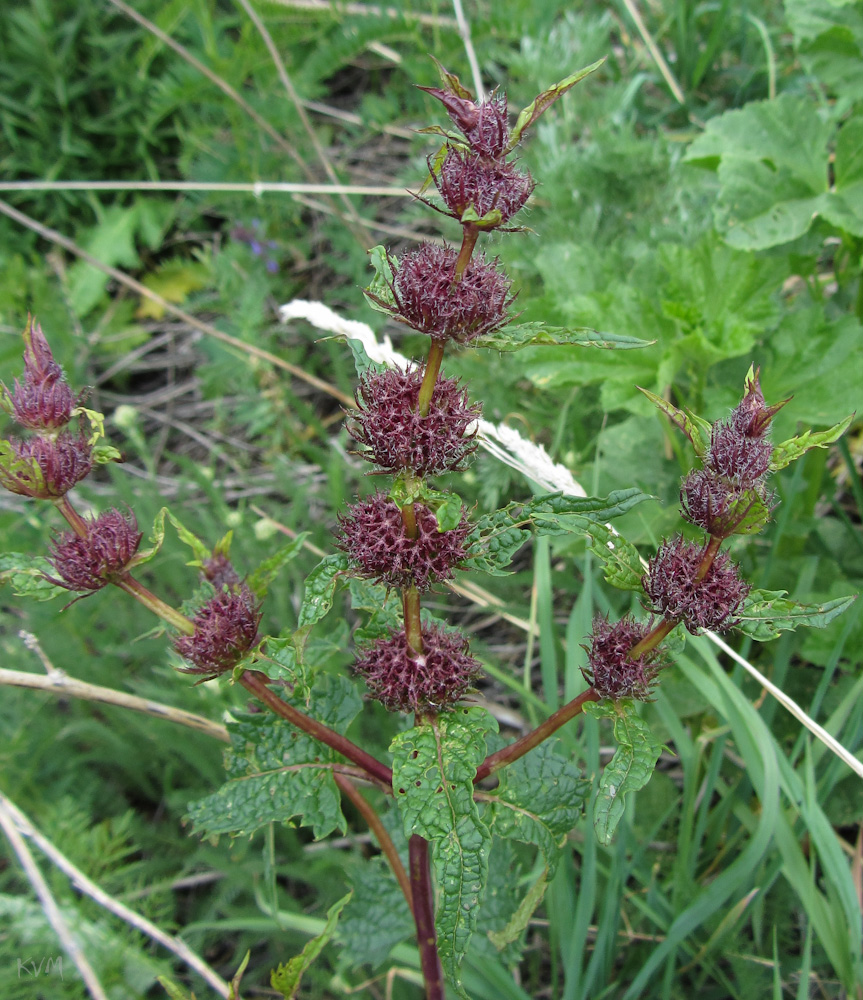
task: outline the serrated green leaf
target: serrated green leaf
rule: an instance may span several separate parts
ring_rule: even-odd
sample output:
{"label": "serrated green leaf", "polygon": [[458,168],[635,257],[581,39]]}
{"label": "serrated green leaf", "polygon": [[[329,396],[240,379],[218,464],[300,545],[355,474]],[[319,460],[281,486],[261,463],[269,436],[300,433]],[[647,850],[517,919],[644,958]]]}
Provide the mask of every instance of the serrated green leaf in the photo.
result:
{"label": "serrated green leaf", "polygon": [[337,939],[347,952],[354,966],[369,964],[374,970],[386,960],[393,947],[415,934],[413,919],[401,890],[387,863],[379,856],[357,864],[350,878],[354,895],[337,928]]}
{"label": "serrated green leaf", "polygon": [[437,719],[399,734],[392,742],[394,795],[401,813],[406,838],[416,834],[430,840],[440,894],[436,915],[439,953],[444,970],[459,996],[467,997],[459,981],[459,968],[474,930],[487,876],[491,834],[481,819],[473,794],[473,782],[478,766],[486,757],[486,734],[497,729],[496,721],[483,709],[473,707],[440,714]]}
{"label": "serrated green leaf", "polygon": [[520,112],[515,125],[511,133],[506,152],[510,152],[517,145],[526,129],[530,127],[550,106],[577,83],[596,70],[605,62],[607,57],[603,58],[561,81],[537,96],[531,104]]}
{"label": "serrated green leaf", "polygon": [[[232,747],[224,753],[228,781],[217,792],[190,805],[188,815],[200,836],[250,835],[265,824],[273,822],[289,823],[298,816],[302,826],[311,826],[317,840],[338,829],[344,834],[346,825],[340,806],[340,794],[332,776],[332,765],[341,759],[335,751],[279,718],[263,713],[259,715],[248,715],[228,725]],[[354,685],[345,677],[321,673],[315,680],[305,698],[299,690],[283,697],[286,702],[343,734],[362,707]]]}
{"label": "serrated green leaf", "polygon": [[547,887],[549,878],[548,870],[546,867],[525,895],[505,927],[498,931],[488,931],[488,938],[499,952],[519,939],[526,928],[531,917],[542,900]]}
{"label": "serrated green leaf", "polygon": [[69,597],[70,591],[51,582],[45,577],[54,575],[55,571],[46,558],[22,553],[9,552],[0,554],[0,585],[9,583],[15,596],[32,598],[39,601],[48,601],[60,595]]}
{"label": "serrated green leaf", "polygon": [[611,718],[614,724],[614,735],[618,747],[612,759],[606,766],[601,777],[594,814],[594,825],[598,841],[605,846],[610,844],[625,807],[625,796],[644,787],[650,779],[662,749],[646,724],[636,713],[635,703],[629,700],[614,702],[605,700],[585,705],[585,712],[596,718]]}
{"label": "serrated green leaf", "polygon": [[43,473],[35,458],[24,456],[19,458],[8,440],[0,440],[0,484],[13,492],[17,492],[14,488],[16,480],[22,480],[33,487],[34,492],[43,492],[45,483]]}
{"label": "serrated green leaf", "polygon": [[344,581],[351,562],[345,553],[335,553],[327,556],[314,568],[306,579],[303,601],[298,618],[298,626],[303,627],[317,623],[328,613],[332,605],[337,588],[344,585]]}
{"label": "serrated green leaf", "polygon": [[465,567],[482,570],[493,575],[501,575],[517,551],[527,540],[532,532],[538,535],[551,535],[578,532],[590,534],[595,524],[602,524],[623,514],[650,497],[636,488],[614,491],[606,498],[580,497],[567,497],[560,494],[543,495],[523,503],[513,503],[498,511],[482,516],[477,522],[467,540],[469,556]]}
{"label": "serrated green leaf", "polygon": [[[729,524],[737,522],[733,533],[740,535],[750,535],[760,532],[770,519],[770,511],[764,501],[755,490],[750,489],[742,491],[739,497],[727,504],[727,516]],[[736,521],[739,515],[741,520]]]}
{"label": "serrated green leaf", "polygon": [[246,582],[254,594],[262,601],[266,595],[270,585],[280,570],[297,556],[302,549],[304,543],[309,536],[310,532],[302,532],[294,539],[279,549],[271,556],[262,562],[248,577]]}
{"label": "serrated green leaf", "polygon": [[827,430],[815,432],[808,430],[803,434],[787,440],[775,446],[772,453],[770,463],[770,471],[774,472],[784,468],[810,450],[816,448],[825,448],[842,436],[854,418],[854,413],[847,417]]}
{"label": "serrated green leaf", "polygon": [[294,1000],[300,985],[302,975],[317,957],[334,934],[341,913],[353,894],[348,893],[328,909],[326,923],[322,932],[308,941],[300,954],[271,972],[271,986],[280,992],[286,1000]]}
{"label": "serrated green leaf", "polygon": [[550,346],[573,345],[606,349],[628,350],[648,347],[653,343],[625,334],[601,333],[595,330],[581,327],[575,328],[547,327],[542,321],[519,324],[511,324],[491,333],[471,341],[471,347],[487,348],[503,352],[513,352],[531,346]]}
{"label": "serrated green leaf", "polygon": [[587,526],[587,532],[591,540],[589,548],[604,564],[604,578],[611,585],[621,590],[642,591],[641,579],[644,573],[637,549],[632,543],[603,523],[593,522]]}
{"label": "serrated green leaf", "polygon": [[669,417],[674,425],[684,432],[692,444],[697,456],[702,459],[710,447],[712,425],[702,418],[690,412],[679,409],[669,402],[650,391],[638,386],[639,390],[664,413]]}
{"label": "serrated green leaf", "polygon": [[255,669],[262,671],[272,680],[286,680],[294,684],[303,684],[305,680],[305,672],[303,668],[302,657],[303,646],[308,632],[304,629],[287,637],[268,638],[261,645],[266,655],[259,658],[255,663]]}
{"label": "serrated green leaf", "polygon": [[558,739],[552,739],[543,743],[499,772],[500,784],[495,793],[482,793],[482,800],[490,805],[492,813],[492,830],[496,835],[536,845],[541,851],[545,864],[543,876],[532,888],[505,930],[498,933],[501,947],[515,939],[521,932],[544,894],[546,884],[553,877],[562,846],[580,815],[591,786],[575,765],[557,751]]}
{"label": "serrated green leaf", "polygon": [[390,315],[395,305],[392,289],[393,271],[386,246],[378,245],[368,251],[371,264],[375,272],[373,279],[364,291],[370,306],[377,311]]}
{"label": "serrated green leaf", "polygon": [[804,604],[788,599],[786,591],[771,591],[752,589],[735,617],[740,620],[735,627],[757,641],[768,641],[779,637],[781,631],[790,631],[802,626],[823,628],[844,611],[856,600],[856,595],[849,596],[817,604]]}

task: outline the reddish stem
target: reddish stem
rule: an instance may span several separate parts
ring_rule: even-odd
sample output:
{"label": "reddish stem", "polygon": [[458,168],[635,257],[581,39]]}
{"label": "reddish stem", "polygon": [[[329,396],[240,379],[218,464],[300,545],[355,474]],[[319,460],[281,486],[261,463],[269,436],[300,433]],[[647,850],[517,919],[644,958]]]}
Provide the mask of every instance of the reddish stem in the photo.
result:
{"label": "reddish stem", "polygon": [[656,648],[659,644],[676,626],[681,619],[662,619],[662,621],[649,632],[627,654],[627,659],[634,660]]}
{"label": "reddish stem", "polygon": [[419,952],[426,993],[426,1000],[444,1000],[445,996],[441,966],[437,948],[428,846],[428,841],[417,835],[412,835],[409,842],[410,875]]}
{"label": "reddish stem", "polygon": [[392,770],[345,737],[320,722],[301,713],[285,702],[269,689],[266,682],[256,675],[247,671],[240,679],[240,683],[252,694],[274,712],[295,726],[336,751],[359,766],[373,779],[391,793],[392,789]]}
{"label": "reddish stem", "polygon": [[66,495],[54,501],[55,506],[79,537],[87,537],[87,521],[76,511],[68,499]]}
{"label": "reddish stem", "polygon": [[716,536],[711,536],[709,542],[705,548],[694,579],[695,584],[701,582],[709,571],[719,551],[721,545],[722,539]]}
{"label": "reddish stem", "polygon": [[115,586],[127,593],[152,612],[179,631],[187,635],[194,635],[195,627],[191,620],[179,611],[163,601],[133,577],[127,570],[112,580]]}
{"label": "reddish stem", "polygon": [[333,776],[337,785],[350,800],[360,813],[377,840],[401,888],[409,907],[413,910],[412,892],[409,878],[400,857],[390,836],[377,813],[348,777],[335,771]]}
{"label": "reddish stem", "polygon": [[462,243],[456,265],[455,269],[454,282],[460,281],[469,263],[479,235],[480,230],[474,223],[467,223],[463,225],[463,234]]}
{"label": "reddish stem", "polygon": [[418,398],[418,411],[421,417],[426,417],[430,409],[431,401],[444,353],[444,342],[432,338]]}
{"label": "reddish stem", "polygon": [[488,756],[478,769],[474,779],[475,783],[479,781],[523,756],[548,738],[571,719],[582,713],[585,704],[592,701],[601,701],[600,695],[594,689],[590,688],[560,708],[535,729],[512,744]]}

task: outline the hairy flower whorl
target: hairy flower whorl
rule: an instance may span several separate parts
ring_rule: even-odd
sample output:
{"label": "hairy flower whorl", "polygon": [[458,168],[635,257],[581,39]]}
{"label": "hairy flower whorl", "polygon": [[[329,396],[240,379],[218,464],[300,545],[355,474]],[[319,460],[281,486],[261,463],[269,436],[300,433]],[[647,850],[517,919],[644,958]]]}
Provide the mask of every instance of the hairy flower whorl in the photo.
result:
{"label": "hairy flower whorl", "polygon": [[508,310],[513,300],[510,294],[511,283],[493,262],[488,262],[479,255],[472,258],[460,280],[454,281],[458,254],[454,249],[425,243],[416,250],[410,251],[394,264],[394,275],[391,288],[395,302],[392,316],[414,329],[441,341],[452,340],[463,344],[499,328],[508,321]]}
{"label": "hairy flower whorl", "polygon": [[125,515],[113,507],[87,523],[87,537],[68,532],[61,533],[52,540],[49,561],[57,573],[59,579],[49,578],[53,582],[69,590],[87,593],[97,591],[110,582],[111,578],[125,569],[137,552],[142,537],[133,514]]}
{"label": "hairy flower whorl", "polygon": [[358,411],[352,414],[346,428],[353,438],[368,449],[366,456],[382,470],[393,473],[410,470],[422,478],[461,469],[466,459],[476,448],[474,433],[467,432],[481,414],[481,404],[468,405],[467,394],[457,379],[439,377],[434,387],[428,414],[424,417],[418,413],[418,398],[424,370],[413,366],[404,371],[390,370],[363,375],[356,393]]}
{"label": "hairy flower whorl", "polygon": [[584,647],[588,654],[588,668],[581,670],[585,679],[601,697],[616,700],[627,697],[645,700],[650,698],[652,683],[664,664],[663,656],[654,649],[634,659],[630,659],[628,654],[650,631],[649,623],[639,622],[629,614],[614,623],[603,617],[595,617],[589,646]]}
{"label": "hairy flower whorl", "polygon": [[679,537],[664,541],[650,562],[648,573],[641,579],[652,610],[668,619],[682,621],[689,632],[696,634],[702,629],[723,630],[735,625],[735,615],[749,592],[750,586],[740,578],[738,568],[725,553],[717,554],[704,577],[699,582],[695,580],[705,547]]}
{"label": "hairy flower whorl", "polygon": [[434,582],[451,578],[453,570],[468,557],[464,543],[471,529],[464,512],[459,526],[447,531],[439,531],[435,514],[426,506],[416,503],[414,509],[418,535],[415,539],[407,536],[400,507],[384,493],[380,492],[349,507],[347,513],[340,517],[341,537],[337,543],[350,557],[360,575],[392,587],[416,587],[419,591],[427,590]]}
{"label": "hairy flower whorl", "polygon": [[12,455],[0,464],[0,484],[13,493],[40,499],[55,499],[63,496],[90,473],[92,466],[92,449],[84,436],[72,434],[68,431],[61,431],[55,436],[37,436],[24,440],[12,439],[9,443]]}
{"label": "hairy flower whorl", "polygon": [[438,626],[429,626],[423,630],[423,653],[417,656],[408,646],[405,632],[401,631],[360,650],[354,670],[365,679],[371,695],[391,711],[414,712],[440,711],[455,703],[465,695],[480,672],[481,666],[468,652],[468,640],[463,634],[444,630]]}
{"label": "hairy flower whorl", "polygon": [[76,402],[74,394],[66,381],[61,368],[56,362],[39,324],[31,319],[24,334],[25,347],[23,380],[14,380],[14,389],[11,393],[3,387],[8,407],[17,423],[23,427],[35,430],[55,430],[64,426],[70,421]]}
{"label": "hairy flower whorl", "polygon": [[451,148],[436,172],[430,159],[429,166],[434,180],[442,199],[454,218],[461,221],[468,209],[473,209],[479,219],[496,210],[501,213],[498,221],[480,224],[480,229],[492,229],[507,222],[524,206],[533,190],[534,182],[529,173],[523,172],[502,160],[492,159]]}
{"label": "hairy flower whorl", "polygon": [[180,636],[174,639],[174,649],[183,657],[195,666],[179,669],[184,673],[205,675],[210,678],[231,670],[254,645],[257,638],[258,628],[262,616],[259,605],[252,591],[245,584],[235,589],[222,591],[206,602],[193,618],[194,634],[190,636]]}

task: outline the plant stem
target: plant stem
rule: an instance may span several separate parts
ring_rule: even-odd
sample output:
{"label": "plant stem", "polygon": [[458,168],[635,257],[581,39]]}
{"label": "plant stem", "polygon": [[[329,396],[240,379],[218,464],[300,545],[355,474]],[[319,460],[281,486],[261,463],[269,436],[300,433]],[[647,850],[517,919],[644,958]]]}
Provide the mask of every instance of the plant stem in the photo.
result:
{"label": "plant stem", "polygon": [[716,536],[711,536],[708,545],[706,546],[694,578],[694,583],[700,583],[708,573],[719,551],[722,539]]}
{"label": "plant stem", "polygon": [[444,352],[444,342],[432,338],[418,398],[418,411],[421,417],[426,417],[429,413],[432,396],[439,372]]}
{"label": "plant stem", "polygon": [[592,701],[601,701],[600,696],[592,687],[584,692],[555,712],[538,727],[512,744],[488,756],[478,769],[474,779],[475,783],[479,781],[523,756],[548,738],[571,719],[582,713],[585,704]]}
{"label": "plant stem", "polygon": [[318,721],[303,714],[284,701],[269,689],[266,682],[254,674],[247,671],[240,679],[241,684],[272,711],[303,731],[331,748],[360,767],[377,783],[381,784],[390,794],[392,789],[392,770],[345,737]]}
{"label": "plant stem", "polygon": [[456,263],[454,280],[456,282],[460,281],[468,265],[478,238],[480,231],[476,225],[472,223],[463,224],[463,235],[461,248]]}
{"label": "plant stem", "polygon": [[194,635],[195,627],[191,620],[159,598],[145,587],[131,575],[127,570],[112,580],[115,585],[133,597],[149,610],[186,635]]}
{"label": "plant stem", "polygon": [[415,586],[402,588],[404,622],[407,644],[414,654],[418,656],[423,654],[422,626],[421,621],[419,592]]}
{"label": "plant stem", "polygon": [[85,520],[74,508],[65,494],[64,496],[54,501],[55,506],[79,537],[87,537],[87,524]]}
{"label": "plant stem", "polygon": [[412,835],[409,842],[410,877],[414,904],[414,916],[417,933],[417,939],[426,993],[426,1000],[444,1000],[445,995],[440,961],[437,948],[434,919],[433,898],[428,848],[428,841],[417,835]]}
{"label": "plant stem", "polygon": [[379,815],[348,777],[335,771],[333,776],[336,783],[360,813],[377,840],[401,888],[409,907],[413,910],[412,890],[409,878],[396,848]]}
{"label": "plant stem", "polygon": [[627,655],[628,659],[633,660],[656,648],[659,644],[676,626],[679,622],[679,619],[663,619],[660,623],[644,636],[644,638],[633,647]]}

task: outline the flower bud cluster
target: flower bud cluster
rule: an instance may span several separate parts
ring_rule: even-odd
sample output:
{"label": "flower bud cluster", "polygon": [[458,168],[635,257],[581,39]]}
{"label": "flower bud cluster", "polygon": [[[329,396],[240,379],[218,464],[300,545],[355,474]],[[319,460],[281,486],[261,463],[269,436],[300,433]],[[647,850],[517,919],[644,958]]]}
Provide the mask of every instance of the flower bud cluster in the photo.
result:
{"label": "flower bud cluster", "polygon": [[467,394],[457,379],[439,377],[434,387],[427,416],[421,416],[418,409],[423,370],[411,365],[406,371],[388,370],[363,375],[356,393],[357,412],[350,415],[346,429],[356,441],[369,450],[363,455],[373,461],[380,471],[398,474],[408,470],[418,477],[434,476],[451,471],[459,471],[476,448],[472,427],[481,414],[481,405],[468,405]]}
{"label": "flower bud cluster", "polygon": [[785,402],[769,406],[765,403],[756,372],[747,382],[744,398],[728,419],[712,426],[710,445],[705,456],[703,468],[694,471],[685,478],[681,486],[680,497],[683,516],[713,537],[723,539],[740,531],[747,531],[752,519],[759,528],[773,503],[773,497],[766,485],[772,452],[768,435],[771,419]]}
{"label": "flower bud cluster", "polygon": [[15,379],[12,392],[3,385],[3,406],[20,426],[37,433],[26,439],[10,439],[0,460],[0,484],[15,494],[42,499],[59,499],[90,473],[93,465],[92,449],[85,436],[67,429],[76,405],[76,399],[52,353],[39,324],[30,320],[25,334],[24,371],[22,380]]}
{"label": "flower bud cluster", "polygon": [[511,283],[498,268],[496,262],[489,263],[483,258],[472,259],[458,281],[456,275],[458,255],[454,249],[428,243],[403,255],[400,261],[392,261],[393,279],[390,287],[394,302],[390,309],[393,318],[439,342],[454,341],[460,344],[466,344],[501,327],[508,321],[508,310],[514,298],[510,295]]}
{"label": "flower bud cluster", "polygon": [[223,589],[203,605],[193,618],[194,634],[176,637],[173,644],[177,653],[191,662],[193,666],[179,669],[184,673],[204,675],[204,679],[209,679],[231,670],[255,645],[262,615],[258,601],[248,586],[242,582]]}
{"label": "flower bud cluster", "polygon": [[130,513],[126,515],[112,508],[86,523],[86,536],[64,531],[52,540],[49,561],[58,575],[58,579],[49,578],[55,583],[72,591],[91,593],[100,589],[125,570],[137,552],[142,536],[134,516]]}
{"label": "flower bud cluster", "polygon": [[354,669],[365,679],[371,695],[391,711],[424,713],[446,709],[465,695],[480,672],[480,664],[468,654],[468,639],[459,633],[432,626],[423,630],[423,653],[417,654],[409,647],[404,629],[361,649]]}
{"label": "flower bud cluster", "polygon": [[415,587],[420,591],[428,590],[433,583],[451,578],[453,570],[468,557],[465,541],[471,529],[464,510],[460,523],[453,529],[440,531],[434,512],[423,504],[411,504],[417,531],[408,534],[401,508],[384,493],[380,492],[349,507],[346,515],[340,517],[341,534],[337,544],[349,554],[359,575],[391,587]]}
{"label": "flower bud cluster", "polygon": [[607,618],[598,617],[594,620],[589,646],[584,647],[588,656],[588,666],[582,672],[587,682],[601,697],[616,700],[629,697],[644,700],[649,698],[654,680],[665,663],[663,656],[658,650],[652,649],[635,657],[631,656],[632,651],[650,632],[650,623],[638,621],[630,615],[626,615],[612,624]]}

